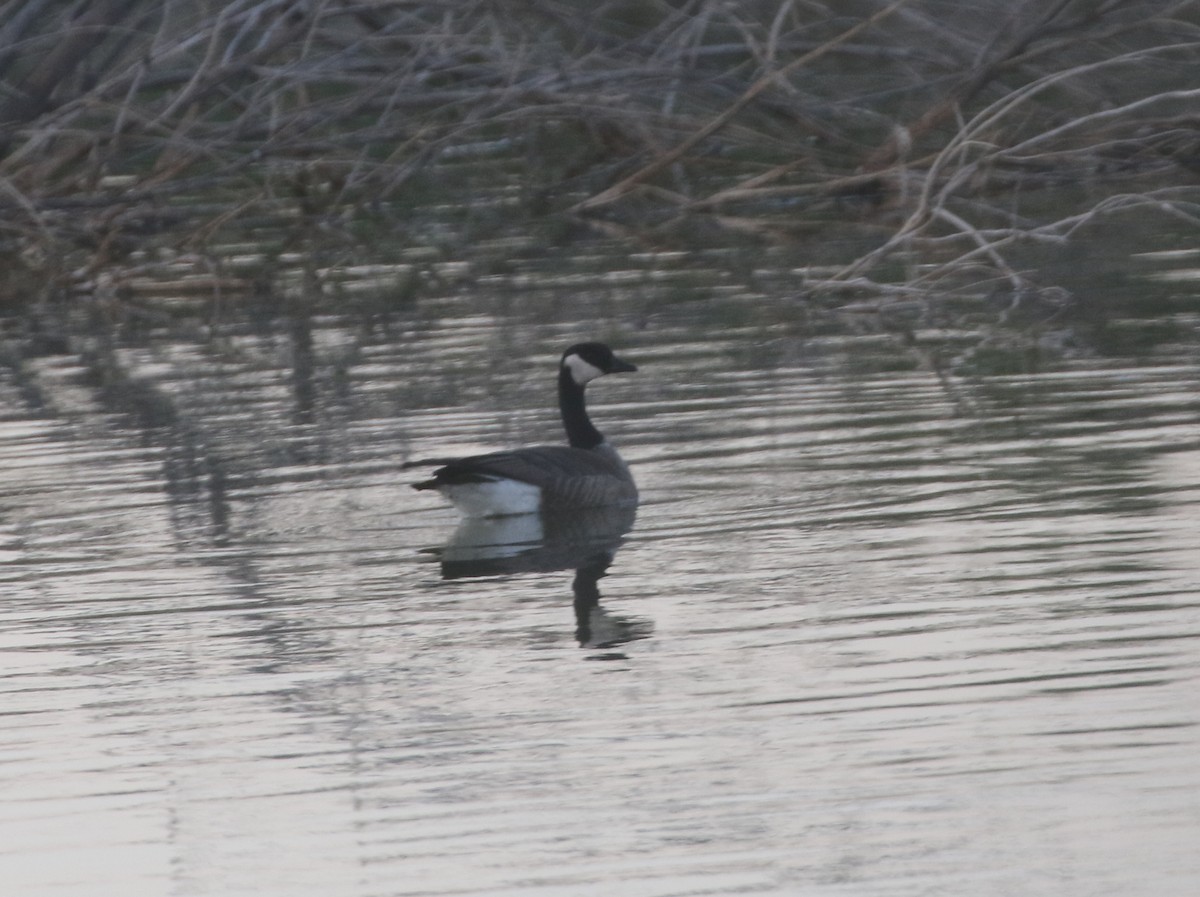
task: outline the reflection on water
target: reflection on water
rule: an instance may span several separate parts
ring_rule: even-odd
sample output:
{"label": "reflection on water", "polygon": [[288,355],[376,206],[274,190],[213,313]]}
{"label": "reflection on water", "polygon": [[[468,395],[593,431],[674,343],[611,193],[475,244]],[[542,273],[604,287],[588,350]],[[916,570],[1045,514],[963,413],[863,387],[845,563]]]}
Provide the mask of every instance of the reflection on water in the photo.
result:
{"label": "reflection on water", "polygon": [[[954,381],[895,367],[878,342],[808,335],[779,321],[718,320],[708,305],[664,302],[647,317],[642,296],[584,293],[535,306],[498,299],[485,315],[454,296],[399,317],[348,312],[252,321],[224,308],[207,328],[133,327],[27,354],[15,343],[0,374],[0,622],[6,790],[0,801],[0,875],[12,894],[430,895],[434,894],[1121,895],[1191,896],[1198,876],[1200,615],[1195,519],[1200,512],[1200,373],[1191,348],[1144,364],[1083,358],[1047,372]],[[636,514],[458,524],[438,497],[412,491],[399,465],[448,443],[465,452],[559,440],[557,411],[545,403],[545,371],[563,345],[586,334],[635,350],[645,376],[591,396],[596,417],[633,466],[644,498]]]}
{"label": "reflection on water", "polygon": [[[440,558],[443,579],[496,576],[574,570],[573,591],[577,641],[584,647],[610,648],[649,635],[653,627],[644,622],[608,614],[600,605],[599,580],[606,576],[624,536],[632,529],[636,516],[636,506],[623,505],[579,509],[571,513],[555,512],[484,518],[464,518],[444,547],[430,550]],[[609,659],[625,655],[608,655]]]}

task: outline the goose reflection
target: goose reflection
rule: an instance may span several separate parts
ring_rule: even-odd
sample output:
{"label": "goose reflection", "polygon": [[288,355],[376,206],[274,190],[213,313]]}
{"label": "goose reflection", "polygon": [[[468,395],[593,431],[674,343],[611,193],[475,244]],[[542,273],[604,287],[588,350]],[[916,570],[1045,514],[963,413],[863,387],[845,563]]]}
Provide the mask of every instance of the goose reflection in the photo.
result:
{"label": "goose reflection", "polygon": [[577,639],[581,647],[609,648],[648,636],[653,626],[647,621],[610,614],[600,604],[599,580],[606,575],[625,536],[633,527],[637,506],[611,506],[574,510],[571,514],[547,512],[487,518],[464,518],[445,546],[432,550],[440,557],[442,578],[449,580],[466,578],[576,570],[572,584]]}

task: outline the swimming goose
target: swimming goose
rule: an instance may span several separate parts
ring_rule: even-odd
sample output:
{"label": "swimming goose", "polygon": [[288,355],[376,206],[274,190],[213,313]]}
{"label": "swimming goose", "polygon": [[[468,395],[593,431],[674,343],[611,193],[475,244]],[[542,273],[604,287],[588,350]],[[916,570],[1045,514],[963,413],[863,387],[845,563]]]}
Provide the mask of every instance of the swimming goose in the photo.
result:
{"label": "swimming goose", "polygon": [[584,388],[589,381],[606,374],[637,371],[636,366],[615,356],[609,346],[594,341],[572,345],[562,355],[558,375],[559,406],[569,446],[538,446],[454,459],[431,459],[407,463],[403,466],[441,465],[430,479],[413,485],[417,490],[437,489],[468,517],[500,516],[545,511],[565,511],[574,508],[636,504],[638,492],[626,463],[590,421],[585,407]]}

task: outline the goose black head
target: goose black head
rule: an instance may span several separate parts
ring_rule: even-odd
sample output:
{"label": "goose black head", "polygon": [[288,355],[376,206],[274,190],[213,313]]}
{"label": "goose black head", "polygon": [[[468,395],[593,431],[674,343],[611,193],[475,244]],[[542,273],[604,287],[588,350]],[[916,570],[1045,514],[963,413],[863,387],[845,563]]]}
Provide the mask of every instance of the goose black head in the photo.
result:
{"label": "goose black head", "polygon": [[607,345],[597,342],[574,344],[563,353],[561,364],[562,369],[568,371],[572,379],[579,387],[594,379],[605,374],[637,371],[637,366],[617,357]]}

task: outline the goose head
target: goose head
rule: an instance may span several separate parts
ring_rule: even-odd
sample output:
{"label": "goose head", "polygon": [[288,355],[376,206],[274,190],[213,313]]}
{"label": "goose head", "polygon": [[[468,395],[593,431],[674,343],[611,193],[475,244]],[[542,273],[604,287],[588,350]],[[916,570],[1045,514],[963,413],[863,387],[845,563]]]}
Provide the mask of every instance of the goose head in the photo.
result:
{"label": "goose head", "polygon": [[561,362],[561,369],[568,374],[573,382],[580,387],[598,377],[606,374],[637,371],[637,366],[617,357],[607,345],[597,342],[587,342],[573,345],[564,351]]}

